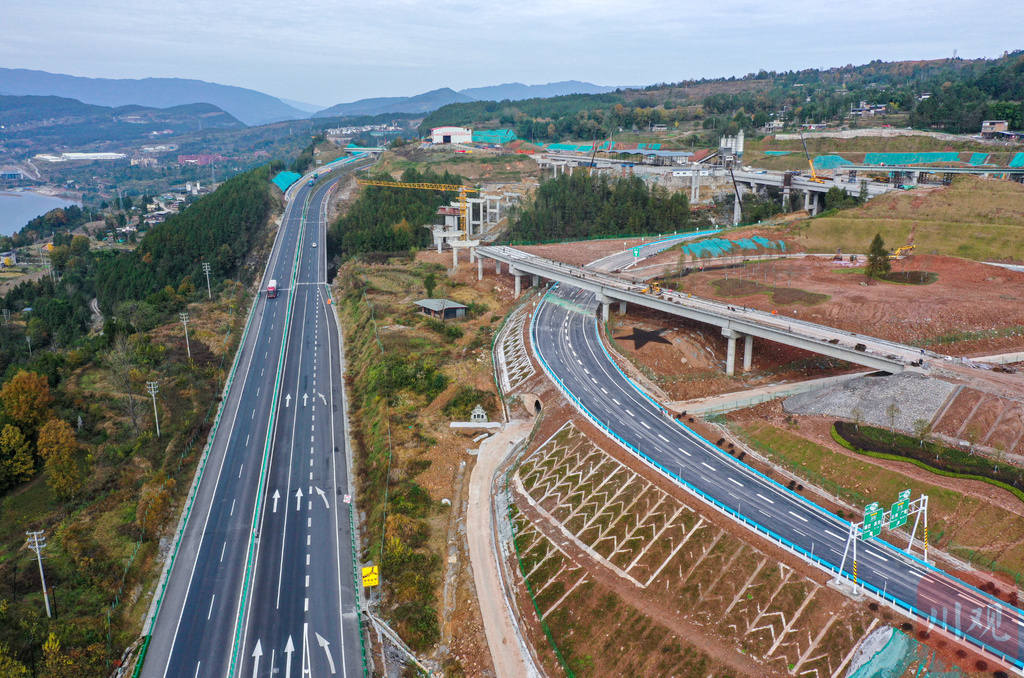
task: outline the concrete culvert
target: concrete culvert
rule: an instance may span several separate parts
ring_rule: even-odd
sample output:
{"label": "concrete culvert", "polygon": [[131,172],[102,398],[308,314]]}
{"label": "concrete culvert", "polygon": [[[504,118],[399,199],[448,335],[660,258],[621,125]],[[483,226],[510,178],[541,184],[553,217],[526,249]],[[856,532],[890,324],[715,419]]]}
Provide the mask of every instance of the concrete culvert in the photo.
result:
{"label": "concrete culvert", "polygon": [[539,414],[542,410],[542,402],[535,394],[525,393],[520,395],[521,401],[525,409],[532,414]]}

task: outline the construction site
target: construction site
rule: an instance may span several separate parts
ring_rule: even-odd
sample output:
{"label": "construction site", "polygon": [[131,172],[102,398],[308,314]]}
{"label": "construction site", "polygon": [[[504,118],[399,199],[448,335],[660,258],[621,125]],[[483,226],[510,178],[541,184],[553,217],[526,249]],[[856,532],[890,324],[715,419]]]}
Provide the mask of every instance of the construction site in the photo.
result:
{"label": "construction site", "polygon": [[[809,172],[755,170],[742,164],[742,137],[725,140],[710,165],[605,164],[593,149],[550,149],[544,156],[473,158],[476,186],[401,183],[397,171],[412,160],[467,169],[466,157],[425,149],[380,162],[395,180],[359,178],[359,184],[444,192],[458,196],[439,208],[431,225],[432,247],[416,260],[444,267],[459,298],[485,298],[504,317],[493,331],[493,385],[485,381],[490,365],[460,367],[461,380],[499,404],[486,409],[498,428],[465,438],[435,426],[442,394],[417,417],[439,443],[422,481],[434,499],[453,502],[446,532],[442,653],[425,660],[442,665],[446,657],[496,675],[813,675],[820,676],[1009,675],[1013,664],[880,598],[852,595],[807,561],[708,506],[622,446],[552,375],[537,346],[535,314],[556,288],[585,283],[600,286],[596,315],[601,344],[618,369],[661,408],[740,463],[841,518],[859,521],[865,503],[907,489],[930,498],[930,564],[1014,606],[1024,561],[1024,503],[1013,467],[1024,462],[1024,298],[1024,277],[1015,240],[1024,199],[1017,173],[996,174],[974,162],[976,178],[923,169],[913,177],[891,170],[828,167],[808,154]],[[697,233],[605,239],[497,248],[516,208],[529,201],[544,175],[578,171],[642,174],[647,180],[688,192],[694,203],[773,190],[796,210],[762,224]],[[774,341],[659,308],[678,299],[715,305],[728,313],[763,314],[769,327],[814,327]],[[869,188],[864,206],[815,219],[823,193],[835,186]],[[889,272],[880,278],[865,275],[870,228],[886,234]],[[962,215],[948,208],[983,190],[1001,194],[1001,211]],[[944,225],[961,219],[973,229],[969,238],[951,236]],[[385,291],[398,271],[379,272],[371,285]],[[906,550],[908,534],[900,530],[880,538]],[[832,238],[831,218],[853,225]],[[898,441],[920,442],[924,455],[906,451]],[[864,453],[856,445],[885,447],[887,454]],[[962,259],[965,239],[980,252]],[[977,525],[997,526],[998,540]],[[400,332],[405,320],[384,329]]]}

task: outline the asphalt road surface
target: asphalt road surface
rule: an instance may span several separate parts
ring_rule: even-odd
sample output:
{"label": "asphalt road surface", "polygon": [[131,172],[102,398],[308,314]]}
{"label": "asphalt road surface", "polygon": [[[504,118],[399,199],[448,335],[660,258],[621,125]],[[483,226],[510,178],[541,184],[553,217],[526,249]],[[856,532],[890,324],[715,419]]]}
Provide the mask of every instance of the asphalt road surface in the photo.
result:
{"label": "asphalt road surface", "polygon": [[[313,188],[302,184],[289,201],[273,248],[231,388],[157,618],[142,673],[145,678],[245,675],[269,677],[363,675],[351,543],[345,437],[340,345],[326,286],[324,207],[332,181]],[[269,279],[277,279],[279,294],[274,300],[263,294]]]}
{"label": "asphalt road surface", "polygon": [[[616,367],[602,347],[595,315],[597,303],[592,293],[561,285],[548,294],[536,310],[532,329],[534,346],[551,371],[590,415],[656,464],[727,509],[742,515],[749,526],[790,543],[794,549],[838,572],[851,525],[760,474],[680,424],[638,390]],[[954,632],[1023,668],[1024,613],[906,554],[879,539],[858,540],[857,581],[918,610],[937,626]],[[854,562],[849,556],[842,571],[847,578],[853,578]]]}

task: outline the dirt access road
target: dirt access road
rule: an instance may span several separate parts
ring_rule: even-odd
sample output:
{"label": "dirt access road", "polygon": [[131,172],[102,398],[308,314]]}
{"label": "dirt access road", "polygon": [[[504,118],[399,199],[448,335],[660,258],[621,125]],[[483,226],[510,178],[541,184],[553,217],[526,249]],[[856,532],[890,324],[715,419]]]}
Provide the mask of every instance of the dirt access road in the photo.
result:
{"label": "dirt access road", "polygon": [[518,631],[500,579],[494,539],[492,504],[489,492],[495,471],[511,447],[529,433],[532,422],[516,420],[480,445],[476,464],[472,472],[468,496],[467,519],[467,537],[477,595],[487,640],[497,678],[513,678],[540,676],[531,661],[527,664],[529,653]]}

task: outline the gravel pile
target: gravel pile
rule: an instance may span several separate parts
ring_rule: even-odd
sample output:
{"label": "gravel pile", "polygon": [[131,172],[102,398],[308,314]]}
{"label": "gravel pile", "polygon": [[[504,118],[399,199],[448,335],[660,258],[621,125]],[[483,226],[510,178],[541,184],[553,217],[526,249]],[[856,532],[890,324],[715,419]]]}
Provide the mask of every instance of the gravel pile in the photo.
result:
{"label": "gravel pile", "polygon": [[921,419],[931,422],[956,386],[951,383],[919,374],[904,373],[887,376],[870,376],[854,379],[818,390],[794,395],[784,400],[783,407],[787,413],[826,416],[855,421],[854,410],[859,411],[859,422],[885,428],[890,427],[889,407],[894,404],[898,410],[893,421],[896,429],[910,434],[914,433],[914,421]]}

